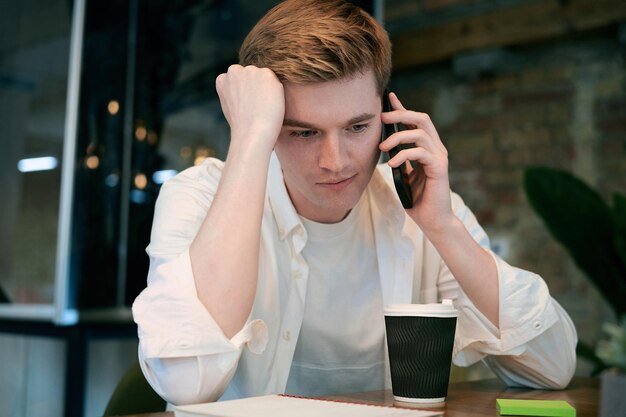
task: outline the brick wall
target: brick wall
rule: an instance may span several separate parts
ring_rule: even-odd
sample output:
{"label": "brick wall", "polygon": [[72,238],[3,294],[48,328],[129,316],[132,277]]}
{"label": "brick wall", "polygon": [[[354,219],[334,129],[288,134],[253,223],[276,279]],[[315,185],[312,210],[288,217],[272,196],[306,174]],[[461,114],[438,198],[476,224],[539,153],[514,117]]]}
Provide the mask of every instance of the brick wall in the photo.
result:
{"label": "brick wall", "polygon": [[[626,194],[626,100],[625,47],[618,40],[616,27],[580,36],[511,48],[472,52],[445,62],[394,74],[393,87],[407,107],[430,113],[450,154],[450,177],[452,188],[461,195],[490,235],[503,251],[503,257],[512,264],[541,274],[547,282],[553,295],[573,317],[581,340],[592,343],[602,336],[599,322],[612,318],[607,305],[573,264],[565,252],[551,237],[526,200],[522,187],[523,170],[530,165],[541,165],[565,169],[578,175],[608,198],[615,192]],[[584,374],[590,370],[588,364],[579,362],[579,373]]]}

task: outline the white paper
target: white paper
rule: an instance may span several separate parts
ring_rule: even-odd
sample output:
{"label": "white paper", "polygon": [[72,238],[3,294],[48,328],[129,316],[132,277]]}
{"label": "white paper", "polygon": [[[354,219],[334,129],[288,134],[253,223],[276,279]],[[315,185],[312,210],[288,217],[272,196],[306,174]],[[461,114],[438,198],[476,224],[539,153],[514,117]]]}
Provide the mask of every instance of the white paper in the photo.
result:
{"label": "white paper", "polygon": [[275,395],[269,395],[235,400],[175,407],[175,417],[295,417],[323,417],[327,416],[338,417],[429,417],[442,415],[442,411],[417,410],[374,405],[359,404]]}

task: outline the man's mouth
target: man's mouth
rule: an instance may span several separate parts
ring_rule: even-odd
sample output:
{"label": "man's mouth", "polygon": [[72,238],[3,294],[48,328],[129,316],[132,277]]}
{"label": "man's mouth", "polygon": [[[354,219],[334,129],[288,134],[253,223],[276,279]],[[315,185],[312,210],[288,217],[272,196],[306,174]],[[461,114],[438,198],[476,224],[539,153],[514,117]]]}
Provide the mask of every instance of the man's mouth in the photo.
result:
{"label": "man's mouth", "polygon": [[344,189],[351,184],[354,179],[357,176],[355,175],[346,178],[334,179],[325,180],[317,184],[321,186],[333,190],[340,190]]}

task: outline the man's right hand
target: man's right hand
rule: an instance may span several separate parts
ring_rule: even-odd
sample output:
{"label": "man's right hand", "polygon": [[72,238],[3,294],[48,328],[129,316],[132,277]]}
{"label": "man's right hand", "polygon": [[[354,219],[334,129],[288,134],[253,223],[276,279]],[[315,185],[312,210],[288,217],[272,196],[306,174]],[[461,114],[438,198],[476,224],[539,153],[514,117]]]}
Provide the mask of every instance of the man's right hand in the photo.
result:
{"label": "man's right hand", "polygon": [[220,100],[222,109],[231,130],[231,147],[241,145],[247,148],[265,145],[270,152],[273,148],[281,129],[284,117],[285,103],[283,85],[271,69],[252,66],[231,65],[226,73],[220,74],[216,80],[216,87]]}

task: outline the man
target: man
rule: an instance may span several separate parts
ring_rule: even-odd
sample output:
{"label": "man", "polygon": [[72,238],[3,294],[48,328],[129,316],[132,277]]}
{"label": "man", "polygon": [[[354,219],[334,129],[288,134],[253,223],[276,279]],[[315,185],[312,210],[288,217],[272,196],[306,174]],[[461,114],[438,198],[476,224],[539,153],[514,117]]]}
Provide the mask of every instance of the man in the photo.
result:
{"label": "man", "polygon": [[[506,384],[558,388],[568,384],[575,367],[576,331],[564,310],[551,298],[541,277],[508,265],[488,250],[488,238],[470,211],[449,187],[447,153],[428,115],[406,110],[395,93],[389,96],[393,111],[382,113],[382,96],[390,75],[390,44],[384,29],[357,7],[342,1],[287,1],[274,8],[251,31],[240,50],[240,62],[215,80],[224,115],[232,131],[227,161],[209,160],[182,173],[164,185],[158,200],[149,252],[151,259],[148,286],[132,306],[140,337],[139,357],[145,376],[159,394],[176,405],[283,392],[310,395],[381,389],[388,383],[385,355],[383,305],[395,303],[425,303],[452,298],[459,313],[453,361],[464,367],[482,359]],[[390,181],[390,169],[411,160],[422,168],[410,171],[415,207],[404,211]],[[416,145],[377,167],[379,154],[401,143]],[[408,128],[380,143],[382,123],[401,123]]]}

